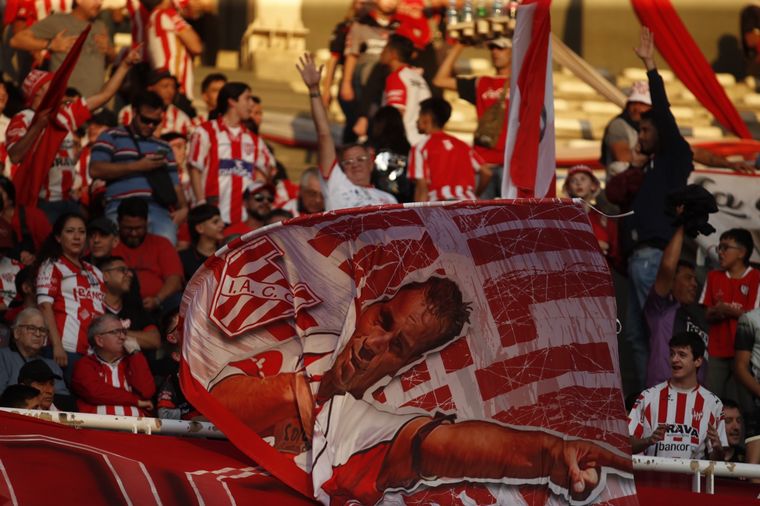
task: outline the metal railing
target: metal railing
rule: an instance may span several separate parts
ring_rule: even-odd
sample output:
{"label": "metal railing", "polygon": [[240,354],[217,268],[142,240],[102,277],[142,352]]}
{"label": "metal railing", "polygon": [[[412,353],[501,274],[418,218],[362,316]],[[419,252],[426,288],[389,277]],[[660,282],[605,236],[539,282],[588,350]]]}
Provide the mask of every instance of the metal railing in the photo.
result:
{"label": "metal railing", "polygon": [[719,477],[755,479],[760,478],[760,465],[756,464],[732,463],[717,461],[700,460],[634,455],[633,460],[634,470],[674,473],[692,475],[692,492],[702,492],[701,477],[705,476],[705,494],[715,494],[715,476]]}

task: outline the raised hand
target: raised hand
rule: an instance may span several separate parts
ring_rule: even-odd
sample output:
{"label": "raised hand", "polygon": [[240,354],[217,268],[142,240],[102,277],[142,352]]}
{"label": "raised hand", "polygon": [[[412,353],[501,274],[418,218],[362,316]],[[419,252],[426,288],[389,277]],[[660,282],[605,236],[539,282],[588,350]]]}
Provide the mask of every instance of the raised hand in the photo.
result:
{"label": "raised hand", "polygon": [[299,62],[296,66],[305,84],[310,91],[316,89],[318,90],[319,84],[321,80],[321,75],[324,67],[322,64],[318,69],[315,63],[312,55],[308,53],[304,53],[304,55],[299,58]]}
{"label": "raised hand", "polygon": [[654,60],[654,35],[646,26],[642,26],[640,34],[640,38],[638,47],[634,48],[634,51],[639,58],[643,61],[647,69],[650,70],[655,67]]}
{"label": "raised hand", "polygon": [[131,66],[139,63],[142,59],[142,48],[143,44],[141,43],[136,46],[130,49],[122,61],[127,65]]}

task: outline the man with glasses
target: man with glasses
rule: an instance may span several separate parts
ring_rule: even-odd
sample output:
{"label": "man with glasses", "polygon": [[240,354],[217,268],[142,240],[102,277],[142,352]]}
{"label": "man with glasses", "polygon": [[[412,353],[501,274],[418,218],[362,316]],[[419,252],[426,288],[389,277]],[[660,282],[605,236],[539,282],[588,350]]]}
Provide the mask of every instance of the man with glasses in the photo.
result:
{"label": "man with glasses", "polygon": [[127,265],[122,257],[110,256],[98,260],[97,267],[102,271],[105,287],[105,291],[103,304],[107,314],[111,314],[123,321],[128,321],[129,325],[127,331],[128,345],[141,350],[156,350],[160,345],[160,334],[157,326],[149,314],[144,311],[142,307],[131,303],[127,297],[130,293],[131,287],[134,282],[134,273]]}
{"label": "man with glasses", "polygon": [[88,331],[88,340],[94,352],[79,360],[74,369],[72,380],[72,389],[78,397],[77,407],[81,412],[113,415],[146,416],[153,410],[152,398],[155,394],[156,387],[146,359],[141,352],[128,353],[124,345],[127,339],[127,330],[115,315],[105,314],[93,320]]}
{"label": "man with glasses", "polygon": [[63,395],[69,395],[69,391],[62,379],[63,373],[60,367],[54,360],[40,356],[40,351],[47,341],[48,333],[42,314],[37,308],[29,307],[19,313],[13,326],[13,337],[9,346],[0,348],[0,391],[4,390],[7,386],[16,383],[21,368],[27,363],[34,360],[42,360],[47,364],[53,374],[57,376],[54,386],[55,393]]}
{"label": "man with glasses", "polygon": [[374,166],[373,153],[365,145],[353,144],[343,147],[338,158],[330,129],[326,111],[319,90],[322,68],[317,68],[311,55],[307,53],[300,60],[299,72],[309,91],[312,115],[318,136],[318,163],[325,195],[325,211],[373,205],[396,203],[396,199],[392,195],[371,186],[371,177]]}
{"label": "man with glasses", "polygon": [[246,221],[231,225],[224,230],[224,237],[239,236],[256,229],[260,228],[265,225],[267,219],[271,213],[274,200],[275,188],[271,184],[258,181],[254,181],[245,191],[243,196],[247,215]]}
{"label": "man with glasses", "polygon": [[106,204],[105,215],[115,222],[120,202],[127,198],[135,197],[145,200],[149,209],[149,232],[166,238],[174,245],[177,240],[177,226],[185,220],[188,210],[178,177],[176,164],[171,146],[155,136],[156,129],[161,122],[165,111],[165,104],[155,92],[144,92],[137,95],[133,103],[133,109],[137,112],[129,125],[110,129],[99,136],[92,149],[90,171],[91,177],[105,180],[107,184],[105,198]]}

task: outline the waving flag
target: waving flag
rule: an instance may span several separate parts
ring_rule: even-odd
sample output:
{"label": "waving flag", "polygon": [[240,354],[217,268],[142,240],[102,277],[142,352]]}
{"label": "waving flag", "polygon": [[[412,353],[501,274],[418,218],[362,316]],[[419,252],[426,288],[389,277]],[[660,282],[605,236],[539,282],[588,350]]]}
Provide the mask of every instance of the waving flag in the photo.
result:
{"label": "waving flag", "polygon": [[[16,173],[14,182],[17,189],[17,204],[24,206],[36,206],[39,193],[46,175],[50,169],[61,145],[68,132],[67,127],[59,124],[55,119],[55,114],[51,114],[51,119],[48,125],[44,129],[32,151],[21,161],[20,166]],[[85,41],[91,29],[89,24],[82,32],[77,39],[53,77],[48,90],[37,109],[39,111],[49,109],[56,111],[62,102],[69,78],[77,62]]]}
{"label": "waving flag", "polygon": [[525,200],[376,207],[301,217],[249,233],[209,258],[187,286],[181,309],[183,339],[181,379],[185,396],[241,449],[275,477],[324,504],[433,503],[523,504],[539,497],[577,504],[600,502],[637,505],[631,471],[630,452],[617,357],[614,293],[608,268],[583,209],[569,201]]}
{"label": "waving flag", "polygon": [[508,116],[508,132],[506,144],[501,194],[503,198],[539,198],[555,196],[555,141],[550,20],[550,0],[536,0],[531,3],[524,3],[518,7],[512,54],[512,76],[518,76],[511,80],[510,101]]}

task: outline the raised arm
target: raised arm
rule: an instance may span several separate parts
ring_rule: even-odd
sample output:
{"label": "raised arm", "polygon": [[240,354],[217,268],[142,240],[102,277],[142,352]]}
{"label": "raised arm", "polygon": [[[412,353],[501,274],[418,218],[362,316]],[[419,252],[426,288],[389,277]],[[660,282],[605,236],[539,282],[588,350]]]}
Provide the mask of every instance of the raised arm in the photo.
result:
{"label": "raised arm", "polygon": [[299,64],[296,65],[309,92],[312,117],[318,135],[318,163],[320,172],[325,179],[329,178],[330,172],[336,159],[336,148],[330,129],[327,113],[321,98],[319,87],[323,66],[317,68],[313,58],[309,53],[305,53],[299,60]]}
{"label": "raised arm", "polygon": [[456,79],[453,75],[454,64],[461,54],[464,48],[463,44],[457,43],[451,47],[443,61],[439,67],[433,79],[432,84],[437,87],[454,91],[457,89],[456,83]]}
{"label": "raised arm", "polygon": [[99,92],[92,96],[87,98],[87,106],[92,111],[97,110],[108,102],[118,91],[127,74],[133,65],[141,61],[141,45],[130,50],[124,58],[112,76]]}
{"label": "raised arm", "polygon": [[678,263],[681,253],[684,237],[684,228],[682,224],[676,230],[666,247],[663,254],[657,274],[654,286],[655,293],[661,297],[666,297],[670,292],[673,286]]}

